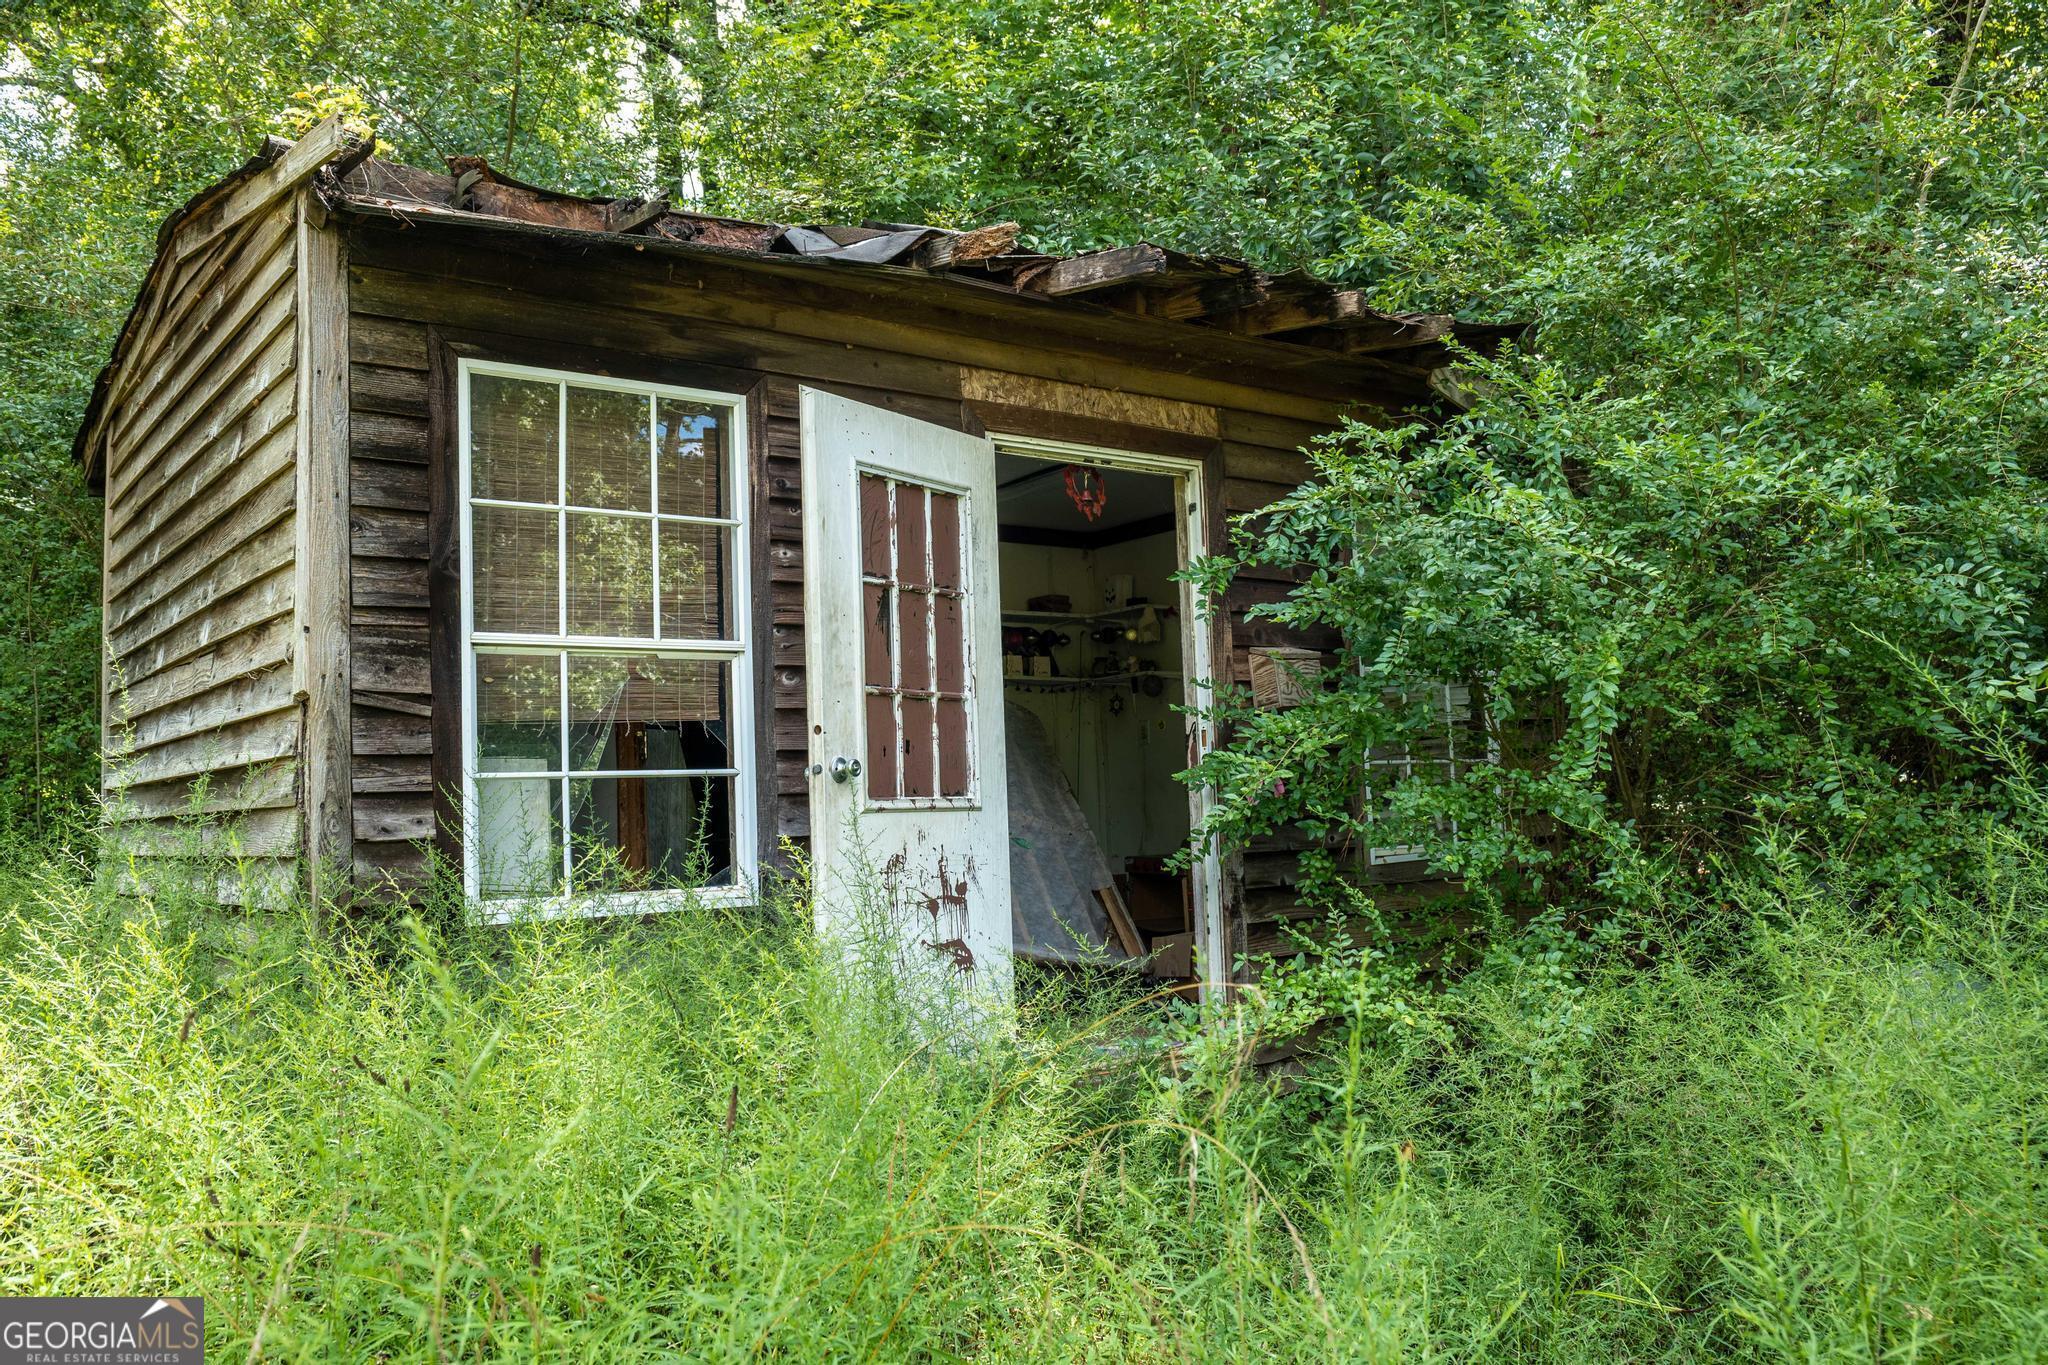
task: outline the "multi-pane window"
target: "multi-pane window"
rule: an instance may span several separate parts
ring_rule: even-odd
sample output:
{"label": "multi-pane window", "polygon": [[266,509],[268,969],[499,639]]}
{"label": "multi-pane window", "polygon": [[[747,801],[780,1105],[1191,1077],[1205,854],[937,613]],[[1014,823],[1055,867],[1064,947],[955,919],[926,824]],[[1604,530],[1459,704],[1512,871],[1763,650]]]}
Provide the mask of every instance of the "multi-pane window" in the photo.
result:
{"label": "multi-pane window", "polygon": [[859,477],[865,721],[865,783],[870,803],[967,799],[972,795],[972,709],[968,583],[964,574],[966,524],[964,499],[956,493],[863,471]]}
{"label": "multi-pane window", "polygon": [[553,899],[574,891],[732,886],[741,880],[748,845],[746,697],[744,528],[736,496],[742,415],[734,400],[682,390],[466,362],[462,370],[468,747],[465,840],[471,891],[485,899]]}
{"label": "multi-pane window", "polygon": [[[1388,702],[1409,707],[1421,701],[1429,706],[1433,719],[1428,735],[1411,745],[1376,748],[1367,756],[1368,780],[1366,807],[1369,822],[1382,810],[1393,788],[1418,772],[1447,783],[1473,763],[1489,758],[1486,737],[1474,729],[1470,687],[1453,684],[1429,684],[1388,698]],[[1419,843],[1368,847],[1367,864],[1377,866],[1426,861],[1429,851]],[[1437,831],[1441,838],[1456,839],[1456,822],[1445,821]]]}

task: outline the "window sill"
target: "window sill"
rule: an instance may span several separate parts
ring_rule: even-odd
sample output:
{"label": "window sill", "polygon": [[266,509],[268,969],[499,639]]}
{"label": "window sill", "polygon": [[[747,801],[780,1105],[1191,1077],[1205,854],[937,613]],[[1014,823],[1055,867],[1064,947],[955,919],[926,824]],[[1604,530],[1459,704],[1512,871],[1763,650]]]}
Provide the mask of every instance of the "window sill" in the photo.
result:
{"label": "window sill", "polygon": [[730,887],[606,893],[587,893],[572,897],[559,897],[471,901],[480,924],[501,926],[538,920],[589,919],[660,914],[699,908],[749,908],[758,902],[750,888],[739,885]]}

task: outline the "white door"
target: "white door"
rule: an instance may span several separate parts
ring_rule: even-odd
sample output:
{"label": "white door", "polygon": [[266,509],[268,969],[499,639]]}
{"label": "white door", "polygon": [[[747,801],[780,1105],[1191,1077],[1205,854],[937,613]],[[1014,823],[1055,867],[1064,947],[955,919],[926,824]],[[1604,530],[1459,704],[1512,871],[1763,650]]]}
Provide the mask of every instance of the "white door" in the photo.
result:
{"label": "white door", "polygon": [[884,954],[898,970],[948,996],[1006,998],[1010,984],[1011,904],[992,442],[807,388],[801,400],[811,835],[818,929],[859,948]]}

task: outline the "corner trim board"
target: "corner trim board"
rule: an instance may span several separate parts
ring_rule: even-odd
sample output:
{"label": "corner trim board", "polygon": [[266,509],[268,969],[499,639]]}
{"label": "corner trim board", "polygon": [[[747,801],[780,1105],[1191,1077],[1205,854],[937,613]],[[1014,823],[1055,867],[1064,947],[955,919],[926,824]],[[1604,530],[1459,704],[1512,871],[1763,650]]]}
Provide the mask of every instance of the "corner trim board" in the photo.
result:
{"label": "corner trim board", "polygon": [[315,205],[310,191],[301,190],[295,204],[296,269],[296,473],[293,680],[301,727],[300,793],[307,885],[317,907],[343,898],[353,878],[353,818],[350,659],[351,558],[350,526],[348,285],[344,238],[337,230],[315,226]]}

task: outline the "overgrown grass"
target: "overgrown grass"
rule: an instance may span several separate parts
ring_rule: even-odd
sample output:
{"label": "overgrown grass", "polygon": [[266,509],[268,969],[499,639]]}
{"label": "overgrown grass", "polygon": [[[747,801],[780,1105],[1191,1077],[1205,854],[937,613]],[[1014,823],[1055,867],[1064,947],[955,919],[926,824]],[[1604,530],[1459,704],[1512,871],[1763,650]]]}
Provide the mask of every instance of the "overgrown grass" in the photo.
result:
{"label": "overgrown grass", "polygon": [[1092,996],[1027,1007],[1013,1038],[977,1046],[922,1033],[888,988],[816,949],[797,914],[676,914],[643,924],[559,923],[483,931],[399,923],[343,940],[288,915],[230,920],[175,898],[121,902],[54,860],[15,873],[0,928],[0,1293],[200,1292],[219,1359],[714,1359],[2039,1359],[2048,1354],[2048,1235],[2039,1121],[2048,1111],[2047,891],[2040,860],[2015,844],[1990,856],[1970,895],[1900,922],[1869,900],[1797,883],[1724,886],[1716,933],[1674,937],[1652,963],[1490,960],[1450,993],[1359,1014],[1292,1089],[1245,1071],[1243,1021],[1219,1020],[1171,1072],[1122,1044],[1149,1005],[1102,1023]]}

